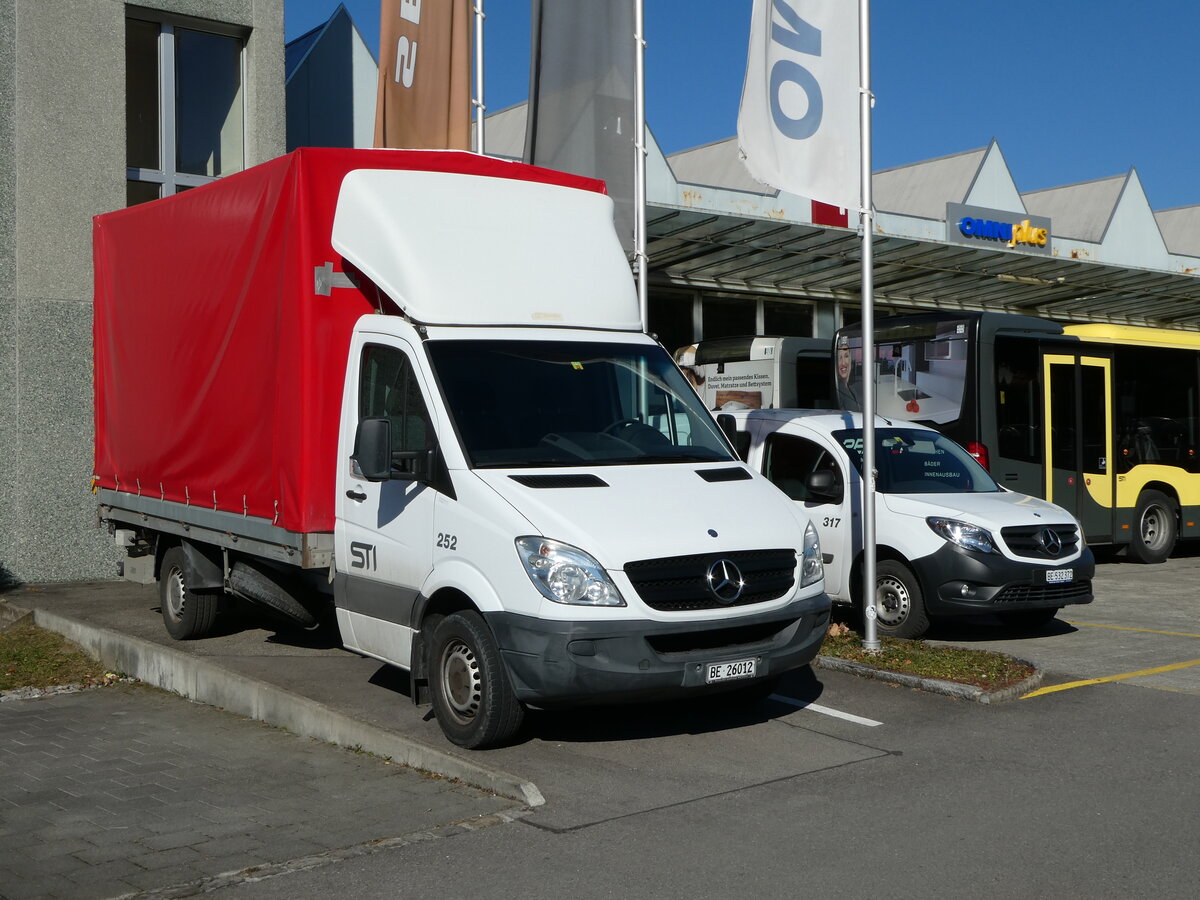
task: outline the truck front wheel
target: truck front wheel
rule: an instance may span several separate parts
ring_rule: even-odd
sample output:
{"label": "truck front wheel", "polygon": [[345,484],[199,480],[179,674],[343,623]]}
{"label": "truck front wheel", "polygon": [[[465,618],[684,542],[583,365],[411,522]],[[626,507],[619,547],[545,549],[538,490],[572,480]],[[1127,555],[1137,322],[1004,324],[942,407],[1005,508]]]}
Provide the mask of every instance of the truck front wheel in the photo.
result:
{"label": "truck front wheel", "polygon": [[161,611],[166,629],[172,638],[179,640],[202,638],[211,633],[216,619],[219,602],[219,595],[192,592],[187,586],[187,572],[183,547],[175,546],[165,551],[160,566],[159,589]]}
{"label": "truck front wheel", "polygon": [[439,725],[452,743],[470,749],[483,749],[500,745],[513,738],[523,721],[524,709],[514,694],[497,647],[489,629],[480,616],[472,611],[461,611],[447,616],[436,625],[429,649],[429,677],[433,705]]}

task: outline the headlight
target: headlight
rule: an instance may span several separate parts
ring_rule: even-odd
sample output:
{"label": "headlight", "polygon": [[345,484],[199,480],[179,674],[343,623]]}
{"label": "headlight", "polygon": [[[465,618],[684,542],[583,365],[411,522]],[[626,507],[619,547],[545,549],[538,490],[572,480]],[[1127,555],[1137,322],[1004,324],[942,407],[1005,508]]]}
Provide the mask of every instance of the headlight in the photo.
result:
{"label": "headlight", "polygon": [[992,536],[988,530],[972,524],[956,520],[929,516],[926,520],[930,528],[944,539],[965,549],[985,553],[995,553],[999,552]]}
{"label": "headlight", "polygon": [[810,521],[805,528],[803,543],[803,551],[801,587],[805,587],[823,579],[823,564],[819,538],[816,530]]}
{"label": "headlight", "polygon": [[626,605],[618,590],[600,564],[591,556],[578,548],[556,541],[536,536],[524,536],[516,539],[516,547],[527,574],[542,594],[553,602],[574,605],[621,607]]}

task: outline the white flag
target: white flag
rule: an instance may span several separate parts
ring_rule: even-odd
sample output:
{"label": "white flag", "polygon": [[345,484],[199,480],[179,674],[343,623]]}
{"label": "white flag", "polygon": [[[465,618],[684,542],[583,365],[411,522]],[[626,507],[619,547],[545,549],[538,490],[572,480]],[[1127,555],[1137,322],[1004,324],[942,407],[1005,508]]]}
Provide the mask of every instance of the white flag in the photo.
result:
{"label": "white flag", "polygon": [[738,140],[746,167],[756,180],[791,193],[851,210],[861,208],[861,154],[859,124],[859,0],[754,0],[746,72],[738,118]]}

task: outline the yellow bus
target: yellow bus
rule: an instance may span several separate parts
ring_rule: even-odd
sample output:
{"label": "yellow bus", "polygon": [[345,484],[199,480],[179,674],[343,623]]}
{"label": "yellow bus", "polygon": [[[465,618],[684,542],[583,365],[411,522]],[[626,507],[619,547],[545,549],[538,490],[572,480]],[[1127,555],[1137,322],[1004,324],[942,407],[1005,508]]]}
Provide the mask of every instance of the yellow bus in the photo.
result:
{"label": "yellow bus", "polygon": [[1200,333],[1141,327],[1098,324],[1063,325],[1031,317],[1004,313],[949,312],[877,319],[874,361],[864,366],[861,328],[852,325],[839,331],[833,345],[850,356],[850,377],[837,379],[840,405],[857,409],[864,370],[873,370],[879,415],[930,424],[969,449],[1004,487],[1050,500],[1070,510],[1080,521],[1090,544],[1125,546],[1131,559],[1160,563],[1172,553],[1178,540],[1200,536]]}

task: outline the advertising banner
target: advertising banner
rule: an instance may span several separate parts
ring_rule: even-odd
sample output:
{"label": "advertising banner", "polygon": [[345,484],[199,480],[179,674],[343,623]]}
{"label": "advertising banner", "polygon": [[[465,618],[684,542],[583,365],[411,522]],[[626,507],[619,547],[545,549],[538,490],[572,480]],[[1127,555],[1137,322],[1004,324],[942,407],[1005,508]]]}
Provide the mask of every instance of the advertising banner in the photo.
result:
{"label": "advertising banner", "polygon": [[470,0],[381,0],[381,24],[379,78],[374,146],[380,148],[443,149],[470,149],[471,90],[471,41],[472,13]]}
{"label": "advertising banner", "polygon": [[748,172],[757,180],[793,194],[854,211],[861,207],[859,111],[859,0],[754,0],[746,71],[738,120],[739,146]]}
{"label": "advertising banner", "polygon": [[634,0],[532,0],[531,74],[524,162],[604,180],[615,205],[615,228],[625,250],[633,250],[635,152],[634,90],[636,57]]}

